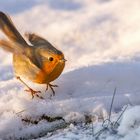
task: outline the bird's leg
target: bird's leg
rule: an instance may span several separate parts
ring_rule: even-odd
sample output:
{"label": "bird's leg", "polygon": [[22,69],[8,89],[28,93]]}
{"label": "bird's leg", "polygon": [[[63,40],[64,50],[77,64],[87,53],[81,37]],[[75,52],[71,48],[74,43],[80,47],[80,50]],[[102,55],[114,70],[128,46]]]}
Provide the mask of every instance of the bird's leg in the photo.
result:
{"label": "bird's leg", "polygon": [[37,93],[41,93],[41,91],[36,91],[31,88],[18,76],[16,78],[22,82],[28,89],[24,90],[27,92],[30,92],[32,96],[32,100],[34,97],[35,96],[41,99],[45,99],[43,97],[38,95]]}
{"label": "bird's leg", "polygon": [[46,90],[47,91],[50,86],[50,90],[51,89],[53,94],[50,96],[55,96],[55,92],[53,88],[56,87],[58,87],[58,85],[53,85],[49,83],[47,83]]}

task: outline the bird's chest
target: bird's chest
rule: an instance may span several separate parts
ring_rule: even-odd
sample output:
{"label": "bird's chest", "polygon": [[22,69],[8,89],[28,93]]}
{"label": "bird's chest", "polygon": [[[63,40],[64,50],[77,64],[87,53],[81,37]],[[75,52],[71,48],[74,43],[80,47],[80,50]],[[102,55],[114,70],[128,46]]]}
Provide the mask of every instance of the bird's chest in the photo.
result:
{"label": "bird's chest", "polygon": [[47,65],[44,64],[42,69],[44,69],[38,73],[36,77],[36,81],[40,81],[41,78],[43,82],[44,83],[48,83],[54,80],[59,77],[62,72],[64,68],[64,64],[58,63],[57,64],[53,65],[55,66]]}

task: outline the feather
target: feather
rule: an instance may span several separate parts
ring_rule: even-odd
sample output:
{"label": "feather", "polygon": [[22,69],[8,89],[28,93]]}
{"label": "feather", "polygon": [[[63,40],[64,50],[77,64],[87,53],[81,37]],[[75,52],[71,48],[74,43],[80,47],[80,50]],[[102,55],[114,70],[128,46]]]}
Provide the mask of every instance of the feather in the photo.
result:
{"label": "feather", "polygon": [[11,41],[16,42],[20,44],[23,44],[24,46],[28,45],[26,42],[20,34],[12,22],[12,21],[9,16],[8,16],[2,12],[0,12],[0,28],[7,36]]}
{"label": "feather", "polygon": [[12,42],[4,40],[0,40],[0,47],[6,51],[16,54],[25,54],[25,50],[21,48],[23,47],[20,47],[20,44],[16,44]]}
{"label": "feather", "polygon": [[33,33],[25,33],[25,37],[29,40],[31,44],[35,45],[39,45],[44,44],[48,41],[47,40]]}
{"label": "feather", "polygon": [[11,46],[9,42],[5,40],[0,40],[0,44],[1,48],[5,50],[6,51],[13,53],[14,51],[14,50]]}

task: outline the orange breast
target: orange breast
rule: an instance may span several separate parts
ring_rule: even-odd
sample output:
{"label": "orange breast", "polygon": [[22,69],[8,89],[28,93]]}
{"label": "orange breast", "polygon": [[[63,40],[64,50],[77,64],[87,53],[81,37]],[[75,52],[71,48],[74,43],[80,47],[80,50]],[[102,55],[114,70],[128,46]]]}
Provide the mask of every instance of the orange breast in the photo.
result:
{"label": "orange breast", "polygon": [[33,82],[41,84],[45,83],[46,79],[46,73],[41,70],[35,77]]}
{"label": "orange breast", "polygon": [[45,79],[49,81],[47,82],[50,82],[54,80],[59,77],[63,70],[65,65],[65,63],[63,63],[59,62],[52,71],[51,74],[50,72],[47,78],[49,79]]}
{"label": "orange breast", "polygon": [[51,82],[52,81],[59,77],[63,70],[65,65],[65,63],[62,63],[60,62],[56,64],[53,68],[53,70],[51,66],[49,68],[48,64],[46,68],[44,64],[45,70],[46,71],[42,70],[37,74],[35,80],[34,78],[34,82],[42,84]]}

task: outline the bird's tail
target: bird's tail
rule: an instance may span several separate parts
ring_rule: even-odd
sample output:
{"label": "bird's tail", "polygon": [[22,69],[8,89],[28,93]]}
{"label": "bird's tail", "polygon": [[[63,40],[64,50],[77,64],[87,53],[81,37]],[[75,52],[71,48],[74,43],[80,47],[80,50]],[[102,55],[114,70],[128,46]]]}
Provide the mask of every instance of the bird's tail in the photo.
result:
{"label": "bird's tail", "polygon": [[8,37],[9,41],[4,40],[0,40],[0,44],[2,48],[6,50],[14,53],[14,51],[19,52],[23,51],[24,48],[28,46],[28,45],[24,39],[18,31],[12,22],[9,16],[2,12],[0,12],[0,29],[4,32],[7,37]]}

